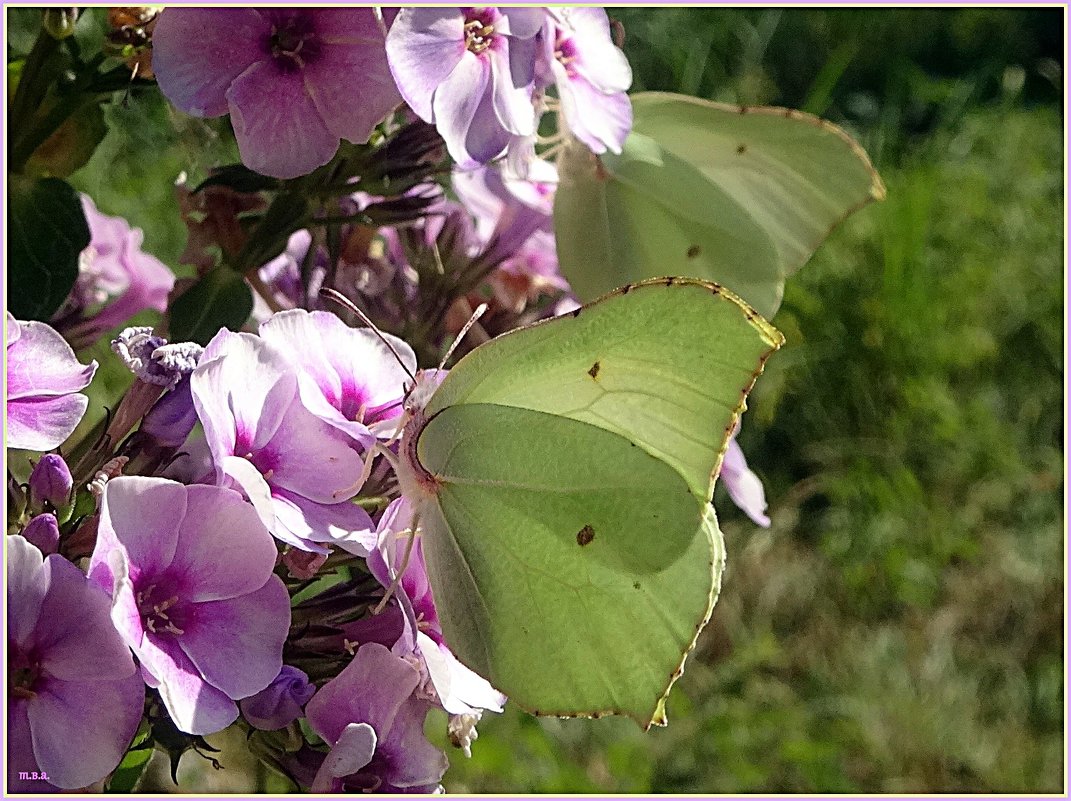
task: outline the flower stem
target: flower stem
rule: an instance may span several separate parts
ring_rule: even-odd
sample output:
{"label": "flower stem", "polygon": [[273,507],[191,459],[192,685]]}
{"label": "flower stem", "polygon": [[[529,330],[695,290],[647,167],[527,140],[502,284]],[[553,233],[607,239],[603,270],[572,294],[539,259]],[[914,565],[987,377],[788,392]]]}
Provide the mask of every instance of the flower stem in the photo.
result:
{"label": "flower stem", "polygon": [[59,47],[61,43],[48,33],[42,24],[35,41],[23,65],[21,74],[9,112],[9,118],[14,129],[12,139],[17,141],[20,130],[24,127],[47,93],[53,77],[45,67]]}

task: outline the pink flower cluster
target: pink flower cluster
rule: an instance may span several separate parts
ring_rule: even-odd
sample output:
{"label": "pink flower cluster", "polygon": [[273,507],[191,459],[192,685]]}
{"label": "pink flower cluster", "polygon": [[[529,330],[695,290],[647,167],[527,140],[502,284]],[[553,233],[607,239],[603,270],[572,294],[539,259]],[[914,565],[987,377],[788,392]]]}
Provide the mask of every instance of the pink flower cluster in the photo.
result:
{"label": "pink flower cluster", "polygon": [[402,9],[378,16],[373,9],[227,9],[169,8],[160,15],[153,36],[153,68],[162,91],[180,109],[195,116],[212,117],[229,113],[244,163],[258,172],[288,179],[309,173],[332,159],[342,139],[361,144],[403,98],[417,116],[437,126],[455,163],[465,168],[486,164],[511,149],[527,165],[549,89],[555,89],[562,126],[596,153],[619,151],[631,127],[631,106],[626,93],[632,73],[622,52],[612,42],[606,13],[598,8],[439,7]]}

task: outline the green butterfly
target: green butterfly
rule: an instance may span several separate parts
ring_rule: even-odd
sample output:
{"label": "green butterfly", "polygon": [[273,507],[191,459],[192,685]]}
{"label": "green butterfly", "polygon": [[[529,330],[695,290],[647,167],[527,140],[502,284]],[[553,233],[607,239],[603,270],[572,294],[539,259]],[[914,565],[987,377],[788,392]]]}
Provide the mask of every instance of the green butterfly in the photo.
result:
{"label": "green butterfly", "polygon": [[399,456],[399,481],[419,520],[426,566],[446,642],[461,661],[533,714],[564,716],[629,715],[645,727],[665,723],[665,700],[716,601],[724,558],[724,545],[709,498],[731,432],[766,358],[784,342],[780,334],[733,294],[711,282],[669,278],[627,286],[573,313],[497,337],[462,358],[436,390],[421,384],[411,393]]}
{"label": "green butterfly", "polygon": [[554,214],[558,257],[562,272],[580,299],[591,299],[614,287],[665,272],[717,281],[736,292],[769,319],[780,305],[785,279],[801,267],[836,225],[858,209],[885,196],[885,188],[862,148],[833,123],[790,109],[730,106],[675,94],[650,92],[631,95],[635,123],[620,155],[608,153],[596,159],[581,143],[571,142],[558,161],[560,175]]}

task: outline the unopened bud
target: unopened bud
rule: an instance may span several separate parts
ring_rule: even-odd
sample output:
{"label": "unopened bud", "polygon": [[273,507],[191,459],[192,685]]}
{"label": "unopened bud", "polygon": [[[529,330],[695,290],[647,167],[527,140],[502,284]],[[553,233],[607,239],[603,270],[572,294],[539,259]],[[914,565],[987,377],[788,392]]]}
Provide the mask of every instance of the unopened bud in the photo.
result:
{"label": "unopened bud", "polygon": [[247,721],[257,729],[268,730],[275,730],[284,728],[302,716],[302,709],[315,692],[315,686],[309,682],[308,675],[299,669],[284,664],[276,679],[264,689],[252,696],[240,701],[240,708]]}
{"label": "unopened bud", "polygon": [[176,448],[183,444],[196,424],[197,419],[196,410],[193,403],[190,382],[190,377],[186,374],[174,388],[159,398],[145,416],[139,430],[149,435],[161,446]]}
{"label": "unopened bud", "polygon": [[45,454],[34,467],[29,479],[31,502],[34,508],[42,508],[45,501],[56,509],[60,509],[68,504],[73,483],[72,475],[65,461],[58,454]]}
{"label": "unopened bud", "polygon": [[22,531],[22,536],[40,550],[44,556],[57,552],[60,538],[60,532],[56,517],[50,513],[46,513],[34,516]]}

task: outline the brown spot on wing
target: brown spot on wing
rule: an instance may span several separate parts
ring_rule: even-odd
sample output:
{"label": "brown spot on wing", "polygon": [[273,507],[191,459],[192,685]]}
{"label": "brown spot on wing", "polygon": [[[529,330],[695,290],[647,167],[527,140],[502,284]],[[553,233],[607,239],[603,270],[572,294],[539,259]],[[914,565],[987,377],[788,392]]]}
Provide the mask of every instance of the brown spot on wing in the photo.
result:
{"label": "brown spot on wing", "polygon": [[591,525],[585,525],[577,533],[576,538],[577,544],[582,547],[591,543],[595,537],[595,532]]}
{"label": "brown spot on wing", "polygon": [[687,250],[686,254],[687,258],[691,259],[695,258],[701,254],[702,248],[698,245],[691,245]]}
{"label": "brown spot on wing", "polygon": [[747,145],[741,142],[736,149],[737,154],[742,154],[746,153],[747,149]]}
{"label": "brown spot on wing", "polygon": [[601,366],[599,361],[595,361],[591,367],[587,372],[589,376],[593,379],[597,379]]}

